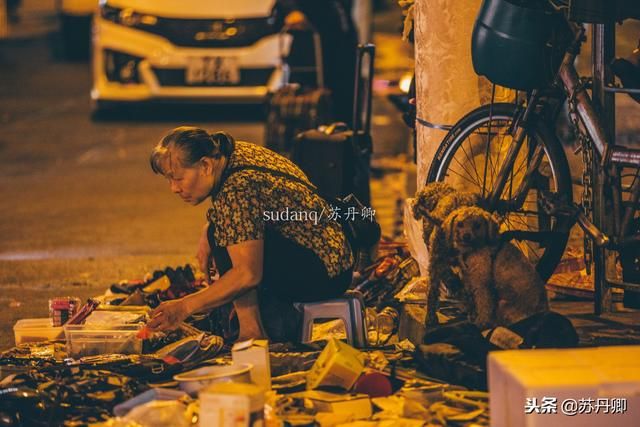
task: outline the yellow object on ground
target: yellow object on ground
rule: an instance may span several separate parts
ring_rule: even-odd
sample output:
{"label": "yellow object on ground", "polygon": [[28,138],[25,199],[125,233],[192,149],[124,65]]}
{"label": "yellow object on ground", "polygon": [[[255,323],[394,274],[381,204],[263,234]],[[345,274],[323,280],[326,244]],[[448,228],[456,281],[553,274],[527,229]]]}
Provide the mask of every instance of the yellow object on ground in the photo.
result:
{"label": "yellow object on ground", "polygon": [[314,409],[321,413],[349,414],[352,420],[362,419],[371,417],[373,412],[371,401],[368,395],[364,394],[337,394],[324,391],[314,390],[310,390],[295,394],[291,397],[309,399],[313,405]]}
{"label": "yellow object on ground", "polygon": [[169,288],[171,285],[169,278],[165,275],[164,275],[143,288],[144,293],[152,293],[156,291],[163,291]]}
{"label": "yellow object on ground", "polygon": [[271,390],[271,376],[269,352],[269,342],[266,340],[251,340],[237,343],[232,346],[232,359],[235,364],[250,364],[254,367],[251,370],[251,381],[265,390]]}
{"label": "yellow object on ground", "polygon": [[364,369],[364,365],[365,355],[347,344],[335,339],[331,339],[314,364],[307,376],[307,389],[314,389],[320,386],[334,386],[349,390],[353,385]]}
{"label": "yellow object on ground", "polygon": [[253,384],[235,383],[216,383],[199,392],[200,406],[200,425],[211,427],[257,427],[264,425],[264,411],[265,397],[263,389]]}

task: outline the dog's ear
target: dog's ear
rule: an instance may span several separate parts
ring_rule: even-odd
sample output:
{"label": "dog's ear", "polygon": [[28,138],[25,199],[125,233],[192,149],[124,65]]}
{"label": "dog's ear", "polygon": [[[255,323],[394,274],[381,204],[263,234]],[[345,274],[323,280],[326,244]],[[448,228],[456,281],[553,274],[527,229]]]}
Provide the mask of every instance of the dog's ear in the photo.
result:
{"label": "dog's ear", "polygon": [[500,219],[498,215],[494,213],[495,214],[487,214],[487,239],[488,243],[492,244],[496,244],[499,240],[499,235]]}
{"label": "dog's ear", "polygon": [[411,209],[412,215],[415,220],[420,220],[422,217],[419,206],[419,197],[418,199],[417,197],[412,200],[411,205]]}
{"label": "dog's ear", "polygon": [[419,220],[423,219],[425,216],[425,208],[423,204],[424,202],[424,196],[417,196],[417,197],[413,199],[411,206],[412,214],[414,219]]}
{"label": "dog's ear", "polygon": [[453,242],[454,238],[454,231],[456,220],[458,213],[454,211],[443,221],[442,227],[445,231],[445,237],[448,242]]}

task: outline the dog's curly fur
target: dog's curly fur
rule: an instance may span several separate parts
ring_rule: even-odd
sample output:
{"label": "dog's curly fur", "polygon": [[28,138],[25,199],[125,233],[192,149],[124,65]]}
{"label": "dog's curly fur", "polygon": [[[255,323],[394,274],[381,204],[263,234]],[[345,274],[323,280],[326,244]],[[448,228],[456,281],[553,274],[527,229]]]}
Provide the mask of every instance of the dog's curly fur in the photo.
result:
{"label": "dog's curly fur", "polygon": [[416,194],[412,208],[414,219],[422,220],[423,238],[428,249],[430,258],[428,274],[429,284],[427,307],[434,307],[433,311],[428,308],[426,321],[427,325],[433,325],[438,323],[436,311],[440,294],[440,287],[442,283],[450,291],[454,293],[460,290],[460,279],[452,272],[452,263],[456,258],[442,228],[442,223],[452,211],[464,206],[475,206],[479,199],[476,194],[458,191],[445,182],[438,182],[428,184]]}
{"label": "dog's curly fur", "polygon": [[482,329],[498,326],[506,326],[539,312],[548,310],[548,303],[544,284],[533,266],[513,243],[502,241],[499,236],[499,223],[496,217],[477,207],[462,207],[452,212],[444,221],[442,227],[451,246],[455,252],[461,269],[462,280],[470,317],[474,324]]}
{"label": "dog's curly fur", "polygon": [[417,220],[422,221],[423,233],[423,238],[427,246],[434,227],[441,225],[442,221],[444,217],[437,219],[433,212],[441,199],[455,191],[449,184],[442,182],[429,183],[422,189],[416,193],[412,205],[412,209],[413,217]]}

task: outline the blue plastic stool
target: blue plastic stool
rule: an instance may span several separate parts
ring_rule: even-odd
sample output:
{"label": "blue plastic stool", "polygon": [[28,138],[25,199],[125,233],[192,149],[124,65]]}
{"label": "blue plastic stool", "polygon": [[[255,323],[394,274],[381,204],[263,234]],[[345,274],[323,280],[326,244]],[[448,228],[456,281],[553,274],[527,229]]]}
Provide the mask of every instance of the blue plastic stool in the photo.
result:
{"label": "blue plastic stool", "polygon": [[303,320],[301,338],[301,342],[306,343],[311,342],[314,321],[321,319],[325,320],[340,319],[344,323],[346,331],[348,343],[354,347],[359,348],[367,347],[368,343],[364,304],[361,294],[357,293],[347,293],[344,297],[340,298],[322,301],[306,303],[297,303],[296,305],[303,315]]}

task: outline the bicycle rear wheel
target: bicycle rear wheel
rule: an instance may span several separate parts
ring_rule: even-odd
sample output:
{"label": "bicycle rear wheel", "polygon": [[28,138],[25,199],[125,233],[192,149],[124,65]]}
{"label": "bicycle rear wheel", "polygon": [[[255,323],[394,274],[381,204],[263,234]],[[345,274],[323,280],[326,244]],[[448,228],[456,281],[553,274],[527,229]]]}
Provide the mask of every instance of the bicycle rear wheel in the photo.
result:
{"label": "bicycle rear wheel", "polygon": [[[542,192],[554,193],[568,201],[572,201],[572,184],[569,166],[561,145],[554,134],[541,122],[537,122],[527,133],[513,166],[508,172],[508,180],[497,205],[489,208],[501,216],[501,232],[507,232],[515,238],[514,242],[533,263],[542,279],[546,281],[552,275],[564,252],[573,220],[569,217],[548,215],[538,207]],[[481,107],[469,113],[451,129],[438,148],[428,173],[427,182],[445,181],[457,189],[478,193],[483,200],[487,200],[505,160],[506,154],[513,141],[511,129],[517,110],[517,105],[500,103]]]}

